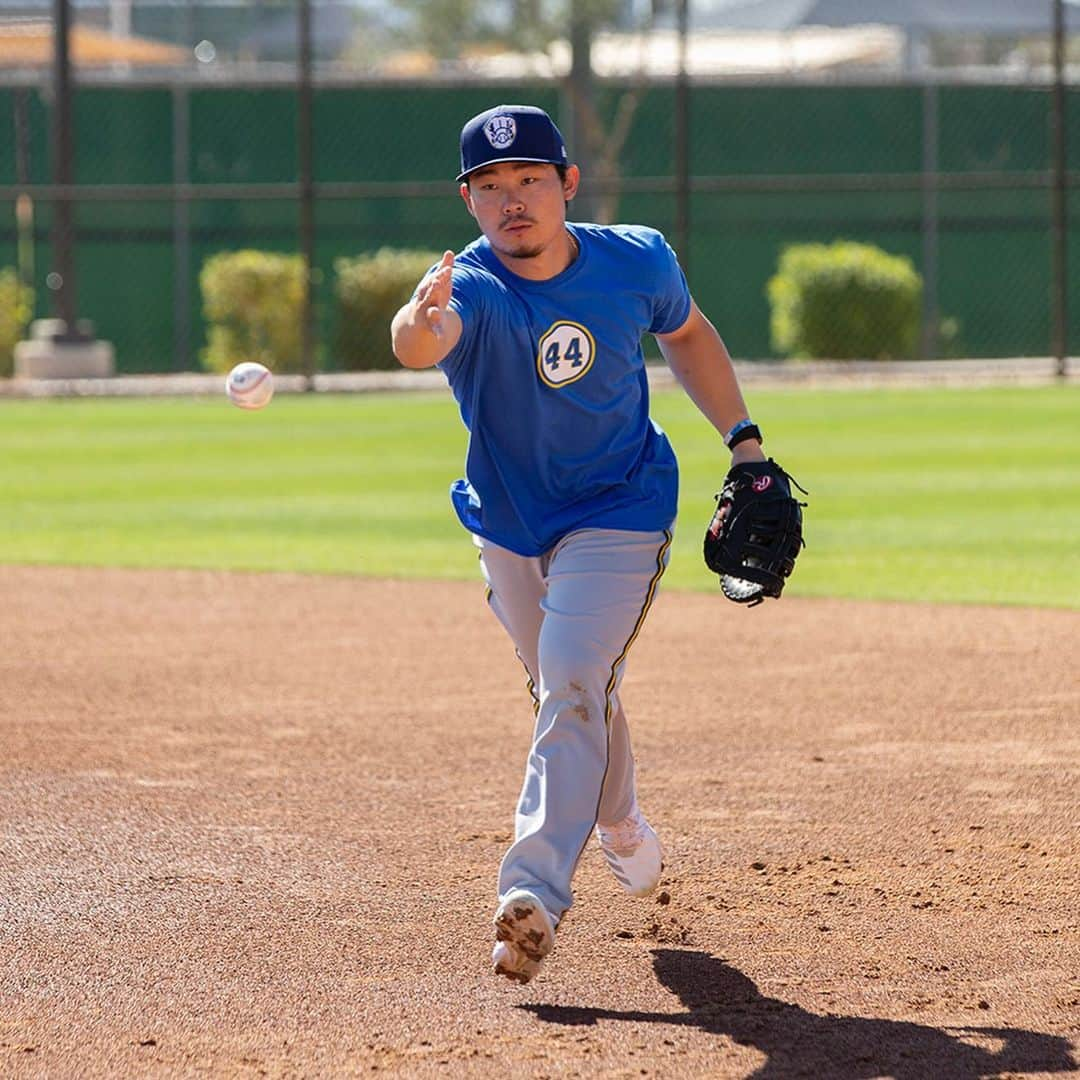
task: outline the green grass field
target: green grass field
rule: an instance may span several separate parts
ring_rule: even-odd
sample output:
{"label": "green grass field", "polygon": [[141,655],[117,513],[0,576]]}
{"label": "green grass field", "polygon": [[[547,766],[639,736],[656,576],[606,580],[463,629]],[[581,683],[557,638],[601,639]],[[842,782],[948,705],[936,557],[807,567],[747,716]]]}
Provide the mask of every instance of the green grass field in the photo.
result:
{"label": "green grass field", "polygon": [[[262,413],[242,413],[221,399],[3,401],[0,405],[0,562],[235,569],[476,579],[476,554],[448,507],[447,487],[461,473],[466,437],[449,396],[440,394],[280,396]],[[772,452],[810,492],[805,529],[808,545],[789,587],[789,594],[1080,608],[1080,387],[755,391],[747,395]],[[667,588],[715,589],[700,559],[700,537],[726,466],[727,452],[681,391],[656,394],[653,413],[673,438],[683,467],[680,518]]]}

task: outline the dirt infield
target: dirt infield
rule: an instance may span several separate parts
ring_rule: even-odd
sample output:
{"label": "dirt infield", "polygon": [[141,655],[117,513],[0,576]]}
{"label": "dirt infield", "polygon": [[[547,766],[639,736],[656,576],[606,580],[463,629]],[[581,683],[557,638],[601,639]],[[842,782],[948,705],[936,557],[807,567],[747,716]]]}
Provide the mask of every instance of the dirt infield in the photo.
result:
{"label": "dirt infield", "polygon": [[797,600],[741,611],[716,596],[663,593],[631,656],[624,696],[634,734],[642,803],[664,838],[670,861],[660,894],[639,902],[622,896],[594,847],[578,869],[577,898],[543,974],[523,989],[488,975],[495,870],[510,831],[531,720],[521,669],[476,586],[286,576],[0,568],[0,1076],[496,1076],[968,1078],[1059,1075],[1080,1070],[1080,613]]}

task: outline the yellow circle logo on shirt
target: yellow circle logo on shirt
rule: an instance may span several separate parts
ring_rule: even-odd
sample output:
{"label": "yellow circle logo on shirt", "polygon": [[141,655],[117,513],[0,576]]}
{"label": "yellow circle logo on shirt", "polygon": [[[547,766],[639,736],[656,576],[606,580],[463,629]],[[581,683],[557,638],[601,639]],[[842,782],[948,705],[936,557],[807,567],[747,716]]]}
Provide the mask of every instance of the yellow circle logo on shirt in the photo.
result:
{"label": "yellow circle logo on shirt", "polygon": [[580,379],[591,368],[596,352],[595,342],[590,332],[580,324],[568,321],[559,321],[552,325],[540,338],[537,359],[537,368],[542,381],[550,387],[559,388]]}

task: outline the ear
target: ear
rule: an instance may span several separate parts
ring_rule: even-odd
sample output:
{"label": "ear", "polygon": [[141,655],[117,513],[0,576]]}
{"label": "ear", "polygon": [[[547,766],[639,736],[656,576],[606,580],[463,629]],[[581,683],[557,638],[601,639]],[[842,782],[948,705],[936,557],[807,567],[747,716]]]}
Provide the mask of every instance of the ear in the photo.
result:
{"label": "ear", "polygon": [[566,201],[572,200],[577,193],[581,177],[580,171],[577,165],[572,164],[567,167],[566,176],[563,185],[564,197]]}
{"label": "ear", "polygon": [[476,218],[476,214],[474,208],[469,187],[467,180],[459,185],[459,192],[466,206],[469,213],[472,217]]}

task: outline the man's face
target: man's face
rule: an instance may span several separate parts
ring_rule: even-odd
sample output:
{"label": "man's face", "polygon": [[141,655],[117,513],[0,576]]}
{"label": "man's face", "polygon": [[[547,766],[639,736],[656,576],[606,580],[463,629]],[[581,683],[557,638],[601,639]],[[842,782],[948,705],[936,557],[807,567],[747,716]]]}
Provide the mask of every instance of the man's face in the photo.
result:
{"label": "man's face", "polygon": [[565,229],[565,204],[577,191],[579,174],[576,166],[568,166],[565,182],[561,179],[554,165],[545,163],[503,162],[475,170],[461,186],[461,194],[470,212],[495,250],[509,259],[531,259],[541,254]]}

